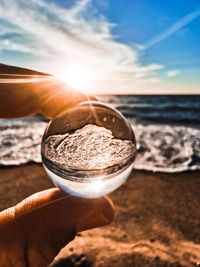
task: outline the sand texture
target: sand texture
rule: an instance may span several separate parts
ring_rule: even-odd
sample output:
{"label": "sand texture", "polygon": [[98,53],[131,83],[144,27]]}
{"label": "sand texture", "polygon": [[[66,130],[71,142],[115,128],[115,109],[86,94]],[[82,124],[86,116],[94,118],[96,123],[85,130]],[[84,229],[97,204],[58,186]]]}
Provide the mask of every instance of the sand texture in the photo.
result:
{"label": "sand texture", "polygon": [[71,169],[83,170],[102,169],[123,163],[125,164],[127,160],[134,157],[136,153],[136,147],[134,143],[130,140],[124,140],[118,139],[113,136],[111,131],[103,127],[100,127],[92,124],[88,124],[83,127],[70,134],[54,135],[50,136],[43,142],[43,146],[44,156],[49,160],[60,165],[63,169],[63,167]]}
{"label": "sand texture", "polygon": [[[114,222],[110,225],[81,233],[67,246],[61,251],[58,257],[60,261],[51,266],[100,266],[104,267],[155,266],[159,266],[163,267],[170,266],[197,266],[200,261],[200,196],[199,192],[200,184],[200,172],[190,172],[179,174],[162,174],[149,172],[133,171],[127,182],[114,192],[110,196],[115,205],[116,214]],[[0,208],[1,210],[15,204],[24,198],[33,193],[53,186],[45,174],[41,165],[37,164],[30,164],[25,166],[15,167],[2,167],[0,170]]]}

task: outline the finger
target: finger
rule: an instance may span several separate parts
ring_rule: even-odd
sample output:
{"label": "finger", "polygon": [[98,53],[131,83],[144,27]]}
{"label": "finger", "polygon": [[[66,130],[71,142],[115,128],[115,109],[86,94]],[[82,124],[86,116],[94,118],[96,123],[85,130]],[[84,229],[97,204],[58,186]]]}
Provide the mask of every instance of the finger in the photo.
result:
{"label": "finger", "polygon": [[41,113],[49,117],[54,117],[64,110],[69,109],[80,103],[84,101],[93,100],[93,101],[97,100],[94,97],[87,95],[84,94],[79,91],[75,90],[68,86],[67,85],[56,78],[53,79],[47,83],[43,88],[43,93],[40,92],[40,98],[39,103],[40,101],[40,108],[39,106],[40,113]]}
{"label": "finger", "polygon": [[[89,97],[78,91],[74,90],[68,86],[63,82],[53,76],[32,71],[25,69],[10,66],[6,66],[1,64],[0,67],[0,90],[0,117],[7,118],[22,117],[32,115],[36,113],[41,113],[49,117],[53,117],[62,111],[66,109],[70,108],[83,101],[92,100],[96,99],[92,97]],[[1,73],[5,73],[2,75]]]}
{"label": "finger", "polygon": [[[98,198],[90,200],[78,198],[68,195],[59,189],[57,188],[51,188],[53,189],[48,189],[34,194],[25,199],[15,206],[4,211],[0,213],[0,223],[6,223],[9,221],[17,220],[18,217],[25,216],[35,210],[41,210],[47,206],[55,205],[55,201],[58,204],[57,200],[61,201],[62,200],[70,202],[71,201],[77,202],[77,204],[82,203],[95,204],[97,210],[101,210],[103,215],[108,222],[108,223],[112,221],[114,213],[113,212],[113,205],[110,199],[106,196],[102,198]],[[82,223],[77,225],[77,231],[82,231],[89,227],[86,226],[87,218],[80,222]],[[87,215],[89,214],[84,214]]]}
{"label": "finger", "polygon": [[13,234],[19,233],[22,228],[24,230],[20,234],[26,241],[26,245],[28,248],[28,257],[30,262],[35,258],[41,256],[41,247],[42,249],[42,255],[47,259],[52,260],[57,254],[62,247],[72,240],[77,232],[108,224],[113,220],[114,212],[112,202],[106,197],[95,199],[82,199],[67,195],[66,195],[57,189],[51,189],[32,196],[15,207],[15,216],[9,215],[9,212],[5,213],[1,216],[7,216],[7,221],[9,221],[12,229],[13,230],[8,232],[12,233],[12,240],[16,240]]}
{"label": "finger", "polygon": [[40,192],[38,192],[26,198],[17,204],[17,205],[0,212],[0,225],[8,223],[10,221],[16,220],[19,217],[33,211],[34,210],[38,208],[41,208],[42,206],[49,205],[54,201],[58,199],[70,197],[70,196],[65,193],[61,190],[59,188],[55,187],[50,189],[44,190]]}

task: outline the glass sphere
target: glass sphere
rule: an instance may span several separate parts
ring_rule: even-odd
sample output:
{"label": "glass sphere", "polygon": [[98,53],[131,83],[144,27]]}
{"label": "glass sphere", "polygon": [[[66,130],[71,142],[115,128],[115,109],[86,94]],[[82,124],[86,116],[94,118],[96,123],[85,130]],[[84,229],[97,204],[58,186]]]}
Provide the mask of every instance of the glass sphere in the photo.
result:
{"label": "glass sphere", "polygon": [[120,186],[127,178],[131,172],[136,154],[136,140],[131,126],[125,117],[115,109],[103,103],[91,101],[81,103],[72,108],[61,113],[50,122],[47,127],[43,136],[41,150],[43,165],[48,175],[55,185],[67,193],[79,197],[90,198],[94,198],[102,196],[111,192]]}

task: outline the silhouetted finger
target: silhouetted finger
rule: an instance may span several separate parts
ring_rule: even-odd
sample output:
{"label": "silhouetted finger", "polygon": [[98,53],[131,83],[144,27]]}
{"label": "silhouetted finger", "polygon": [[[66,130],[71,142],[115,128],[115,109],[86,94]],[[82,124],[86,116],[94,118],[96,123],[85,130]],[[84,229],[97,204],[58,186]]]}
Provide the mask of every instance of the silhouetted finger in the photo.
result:
{"label": "silhouetted finger", "polygon": [[62,111],[66,109],[70,108],[83,101],[92,100],[96,99],[88,96],[80,92],[73,89],[63,82],[57,78],[53,76],[21,68],[4,65],[0,63],[0,117],[5,118],[23,117],[35,114],[36,113],[41,113],[49,117],[53,117]]}

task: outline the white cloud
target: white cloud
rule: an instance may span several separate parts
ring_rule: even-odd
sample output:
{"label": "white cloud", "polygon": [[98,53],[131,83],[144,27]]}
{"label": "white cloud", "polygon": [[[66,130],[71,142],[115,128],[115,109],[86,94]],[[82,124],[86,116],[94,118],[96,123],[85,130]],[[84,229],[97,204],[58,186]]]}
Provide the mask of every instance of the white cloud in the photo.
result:
{"label": "white cloud", "polygon": [[5,39],[1,41],[0,44],[0,50],[18,51],[19,52],[28,53],[32,52],[31,48],[29,48],[29,47],[19,43],[16,43],[10,40],[6,39]]}
{"label": "white cloud", "polygon": [[178,75],[179,74],[179,70],[175,69],[176,70],[171,70],[167,72],[167,76],[170,77],[174,77]]}
{"label": "white cloud", "polygon": [[[4,0],[0,0],[0,18],[6,22],[13,25],[13,29],[7,27],[7,32],[18,33],[22,38],[17,40],[13,38],[6,40],[0,39],[0,50],[5,49],[34,54],[34,60],[31,65],[24,67],[30,67],[42,71],[57,74],[69,75],[70,69],[81,69],[90,73],[91,80],[100,82],[102,79],[108,85],[109,81],[121,81],[120,84],[122,90],[125,83],[132,88],[139,83],[158,81],[158,73],[162,66],[157,64],[152,64],[147,66],[143,66],[139,63],[138,50],[135,50],[127,45],[117,42],[112,35],[112,28],[114,25],[109,23],[103,16],[95,11],[91,0],[80,0],[76,5],[69,9],[65,9],[53,4],[48,3],[43,0],[31,0],[27,1],[21,0],[13,0],[10,6],[10,1]],[[25,65],[19,62],[19,65]],[[79,78],[77,72],[77,80]]]}

